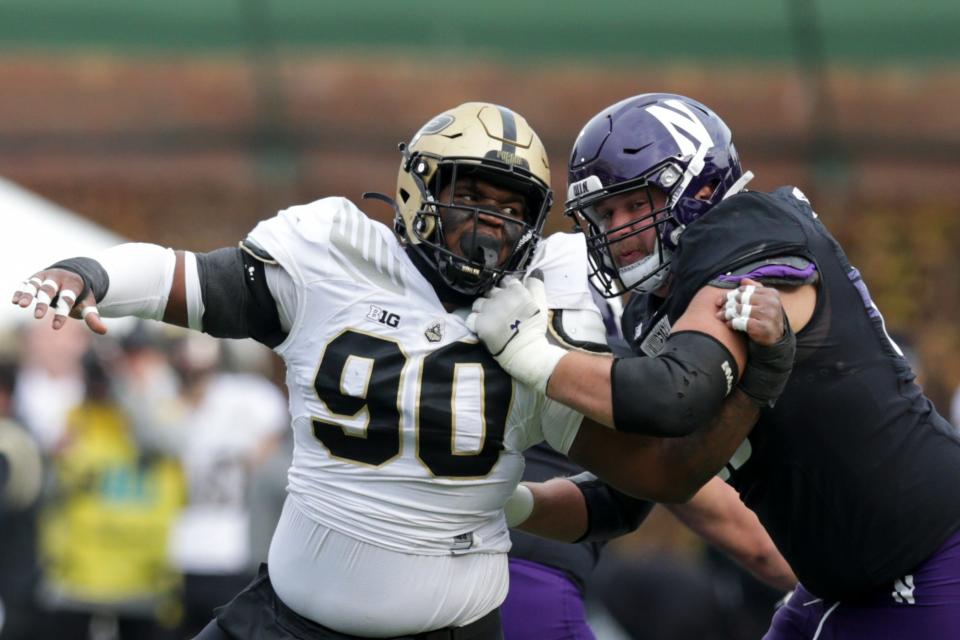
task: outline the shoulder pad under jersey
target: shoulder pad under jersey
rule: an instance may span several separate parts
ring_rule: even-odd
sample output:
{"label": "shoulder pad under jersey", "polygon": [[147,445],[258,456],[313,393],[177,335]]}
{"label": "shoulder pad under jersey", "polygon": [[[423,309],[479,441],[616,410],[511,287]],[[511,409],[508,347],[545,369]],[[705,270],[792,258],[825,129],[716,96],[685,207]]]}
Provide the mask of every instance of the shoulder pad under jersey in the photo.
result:
{"label": "shoulder pad under jersey", "polygon": [[550,312],[549,336],[554,341],[565,348],[597,353],[606,353],[610,351],[606,339],[606,328],[599,310],[593,309],[555,309]]}
{"label": "shoulder pad under jersey", "polygon": [[747,278],[758,281],[766,285],[775,285],[794,286],[819,282],[819,274],[814,262],[806,258],[798,256],[776,256],[741,265],[735,269],[715,276],[708,284],[716,287],[732,289],[737,287],[742,279]]}
{"label": "shoulder pad under jersey", "polygon": [[254,240],[248,236],[239,243],[239,248],[244,252],[255,259],[266,264],[277,265],[278,263],[267,250],[262,247]]}

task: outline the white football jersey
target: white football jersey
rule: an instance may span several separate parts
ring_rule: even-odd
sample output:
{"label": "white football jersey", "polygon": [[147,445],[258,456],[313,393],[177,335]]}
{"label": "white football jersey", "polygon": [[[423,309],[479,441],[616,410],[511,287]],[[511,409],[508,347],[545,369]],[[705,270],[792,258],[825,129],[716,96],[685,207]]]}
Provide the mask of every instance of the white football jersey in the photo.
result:
{"label": "white football jersey", "polygon": [[[291,324],[287,339],[275,349],[286,363],[295,448],[287,490],[303,511],[322,525],[366,542],[402,552],[436,554],[508,551],[510,541],[501,509],[522,476],[524,449],[544,439],[565,453],[579,429],[580,415],[509,378],[465,324],[468,308],[448,314],[428,281],[417,270],[391,229],[369,218],[346,198],[329,198],[287,209],[255,227],[249,238],[267,251],[292,278],[296,295],[295,309],[283,308]],[[552,308],[594,309],[586,278],[586,252],[581,236],[558,234],[541,243],[530,269],[541,268]]]}

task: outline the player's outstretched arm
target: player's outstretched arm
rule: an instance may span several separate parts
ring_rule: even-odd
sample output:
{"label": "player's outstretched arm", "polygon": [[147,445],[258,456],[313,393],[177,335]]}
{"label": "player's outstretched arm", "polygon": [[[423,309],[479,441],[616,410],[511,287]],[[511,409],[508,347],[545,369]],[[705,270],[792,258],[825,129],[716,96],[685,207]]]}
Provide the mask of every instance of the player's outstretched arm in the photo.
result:
{"label": "player's outstretched arm", "polygon": [[[37,304],[34,316],[38,320],[45,317],[51,305],[55,308],[53,329],[61,329],[69,316],[83,319],[89,328],[99,333],[106,333],[106,328],[99,318],[129,316],[157,320],[202,331],[216,337],[243,338],[252,337],[271,347],[279,343],[284,337],[275,300],[266,280],[266,255],[260,255],[256,249],[227,248],[200,254],[163,248],[153,244],[129,243],[110,248],[93,257],[73,258],[59,262],[31,276],[14,294],[12,302],[26,308],[36,296]],[[291,282],[279,266],[271,266],[277,286],[286,286]]]}
{"label": "player's outstretched arm", "polygon": [[682,437],[661,438],[616,431],[590,420],[584,420],[574,441],[567,454],[571,459],[628,495],[663,503],[685,503],[726,464],[749,433],[759,416],[759,410],[754,401],[741,391],[736,389],[724,402],[717,416],[689,435]]}
{"label": "player's outstretched arm", "polygon": [[107,330],[100,317],[132,316],[165,321],[186,326],[183,254],[151,244],[141,243],[127,243],[106,249],[94,257],[80,257],[63,260],[28,277],[13,295],[12,303],[26,309],[36,298],[34,317],[37,321],[46,317],[51,307],[55,310],[51,326],[56,330],[64,326],[68,317],[82,318],[88,327],[97,333],[104,334]]}
{"label": "player's outstretched arm", "polygon": [[783,591],[790,591],[796,586],[797,578],[754,513],[743,504],[735,490],[717,477],[708,482],[688,503],[667,506],[679,520],[705,540],[725,553],[760,580],[774,588]]}

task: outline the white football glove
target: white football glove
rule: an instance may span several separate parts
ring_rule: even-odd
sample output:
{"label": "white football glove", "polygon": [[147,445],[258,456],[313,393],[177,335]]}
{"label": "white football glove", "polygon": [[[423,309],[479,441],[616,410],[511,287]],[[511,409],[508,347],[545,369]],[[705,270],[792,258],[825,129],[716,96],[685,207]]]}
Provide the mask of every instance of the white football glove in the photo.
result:
{"label": "white football glove", "polygon": [[542,274],[535,272],[528,278],[525,286],[515,278],[506,278],[496,287],[474,302],[473,312],[467,319],[468,327],[475,332],[503,369],[518,381],[544,393],[551,375],[558,362],[567,352],[560,347],[550,344],[547,339],[548,312]]}

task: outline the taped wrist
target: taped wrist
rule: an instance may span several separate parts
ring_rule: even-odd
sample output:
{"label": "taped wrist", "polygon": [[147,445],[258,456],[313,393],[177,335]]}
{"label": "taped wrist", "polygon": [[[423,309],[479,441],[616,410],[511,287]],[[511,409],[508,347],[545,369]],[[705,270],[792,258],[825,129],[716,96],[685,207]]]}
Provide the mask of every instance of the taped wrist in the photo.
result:
{"label": "taped wrist", "polygon": [[86,297],[87,293],[92,291],[98,304],[103,298],[109,287],[109,276],[101,264],[93,258],[81,257],[76,257],[59,261],[51,265],[46,269],[63,269],[77,274],[84,280],[84,288],[78,295],[78,300],[82,300]]}
{"label": "taped wrist", "polygon": [[584,534],[574,542],[589,542],[609,540],[636,530],[652,509],[655,503],[630,497],[618,491],[588,471],[568,478],[572,482],[576,485],[584,497],[588,519],[587,528]]}
{"label": "taped wrist", "polygon": [[751,340],[748,343],[748,360],[739,387],[759,408],[773,407],[786,385],[792,371],[796,349],[796,339],[786,314],[784,314],[784,334],[775,344],[768,346],[761,345]]}
{"label": "taped wrist", "polygon": [[710,335],[694,331],[684,331],[670,335],[662,351],[656,357],[632,357],[615,359],[611,372],[613,421],[616,430],[660,437],[679,437],[688,435],[711,420],[734,385],[739,373],[736,361],[724,345]]}

